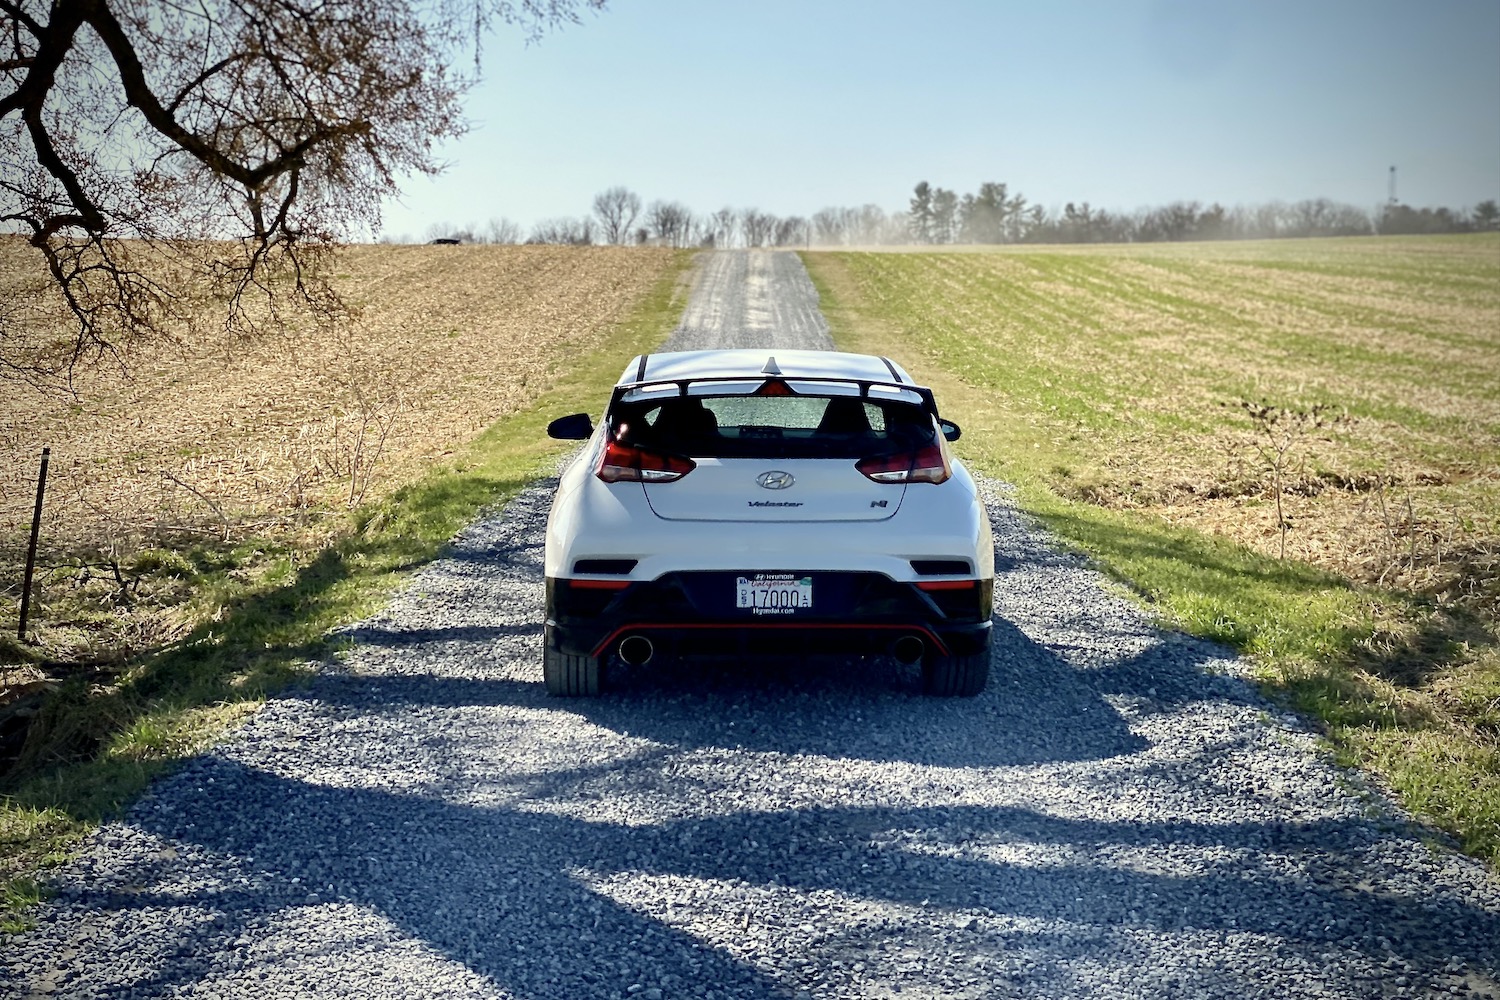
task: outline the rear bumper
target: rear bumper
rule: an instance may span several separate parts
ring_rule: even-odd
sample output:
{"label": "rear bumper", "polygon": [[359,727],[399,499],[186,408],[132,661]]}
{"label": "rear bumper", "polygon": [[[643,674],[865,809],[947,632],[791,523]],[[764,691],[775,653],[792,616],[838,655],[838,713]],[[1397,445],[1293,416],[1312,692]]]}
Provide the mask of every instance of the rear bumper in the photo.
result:
{"label": "rear bumper", "polygon": [[896,514],[886,520],[842,522],[816,521],[755,522],[735,521],[665,521],[654,513],[639,483],[605,484],[577,462],[566,472],[549,517],[545,550],[545,575],[559,578],[586,575],[576,568],[580,560],[630,559],[636,563],[630,578],[647,583],[678,571],[772,571],[801,564],[811,556],[822,569],[850,572],[875,572],[896,580],[912,580],[912,559],[968,559],[977,578],[994,577],[994,547],[987,513],[958,462],[953,480],[940,486],[924,484],[906,490]]}
{"label": "rear bumper", "polygon": [[644,635],[657,646],[681,653],[740,652],[750,654],[831,652],[873,654],[886,652],[898,638],[915,635],[939,655],[966,655],[982,651],[989,643],[993,580],[953,581],[896,582],[879,573],[813,572],[798,575],[811,576],[816,610],[800,610],[789,614],[761,615],[734,606],[735,572],[682,572],[644,582],[547,579],[547,632],[554,649],[572,655],[604,656],[629,635]]}

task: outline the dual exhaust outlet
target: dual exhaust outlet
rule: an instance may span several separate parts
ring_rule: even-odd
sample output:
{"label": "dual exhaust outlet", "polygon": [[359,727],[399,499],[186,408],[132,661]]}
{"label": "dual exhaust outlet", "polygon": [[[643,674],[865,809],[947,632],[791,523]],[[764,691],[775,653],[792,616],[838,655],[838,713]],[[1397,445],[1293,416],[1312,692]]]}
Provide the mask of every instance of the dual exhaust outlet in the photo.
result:
{"label": "dual exhaust outlet", "polygon": [[623,639],[619,644],[617,650],[621,660],[631,666],[642,666],[649,662],[654,655],[654,644],[646,637],[639,635],[631,635]]}
{"label": "dual exhaust outlet", "polygon": [[915,635],[904,635],[895,640],[891,646],[891,655],[896,661],[904,666],[909,666],[919,663],[925,654],[926,648],[924,640]]}
{"label": "dual exhaust outlet", "polygon": [[[654,644],[643,635],[630,635],[621,640],[617,648],[617,653],[622,661],[631,666],[642,666],[649,662],[654,655]],[[925,642],[919,637],[914,635],[903,635],[891,643],[890,652],[894,659],[906,666],[914,665],[922,660],[926,650]]]}

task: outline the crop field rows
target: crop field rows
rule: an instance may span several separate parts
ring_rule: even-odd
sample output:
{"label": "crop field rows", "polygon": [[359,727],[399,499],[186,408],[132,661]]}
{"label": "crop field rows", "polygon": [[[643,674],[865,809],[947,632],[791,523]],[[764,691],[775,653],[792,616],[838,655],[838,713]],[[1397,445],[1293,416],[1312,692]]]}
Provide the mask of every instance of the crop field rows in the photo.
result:
{"label": "crop field rows", "polygon": [[[143,620],[148,608],[125,614],[112,564],[130,564],[142,550],[176,546],[186,537],[222,542],[294,529],[321,538],[339,523],[340,512],[409,482],[499,419],[530,404],[559,371],[597,345],[605,330],[627,316],[671,264],[672,251],[530,247],[363,247],[344,250],[335,286],[357,313],[357,321],[330,330],[302,329],[234,343],[212,330],[131,346],[114,362],[76,371],[72,395],[9,382],[0,427],[0,571],[6,583],[0,607],[14,609],[23,541],[30,523],[38,456],[43,445],[52,447],[42,562],[52,568],[42,600],[93,590],[100,610],[75,624],[43,619],[41,636],[54,655],[115,640],[160,641],[187,624]],[[22,247],[8,243],[0,272],[18,281]]]}
{"label": "crop field rows", "polygon": [[1267,403],[1289,412],[1326,406],[1330,422],[1295,441],[1287,457],[1287,553],[1364,579],[1401,579],[1414,541],[1436,582],[1457,584],[1466,567],[1456,560],[1445,574],[1440,562],[1492,554],[1500,532],[1500,242],[1435,241],[1413,254],[1385,244],[1333,243],[1312,248],[1271,245],[1053,252],[842,255],[868,307],[899,328],[899,339],[945,370],[989,392],[994,404],[1029,434],[1059,442],[1039,472],[1058,492],[1110,506],[1149,510],[1278,553],[1281,533],[1266,506],[1268,469],[1257,449],[1257,428],[1241,404]]}

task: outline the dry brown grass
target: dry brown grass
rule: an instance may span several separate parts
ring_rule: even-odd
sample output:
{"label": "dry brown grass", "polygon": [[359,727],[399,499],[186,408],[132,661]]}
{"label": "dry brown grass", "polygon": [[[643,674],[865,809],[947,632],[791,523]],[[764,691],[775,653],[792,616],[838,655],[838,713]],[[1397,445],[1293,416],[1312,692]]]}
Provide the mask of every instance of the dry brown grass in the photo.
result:
{"label": "dry brown grass", "polygon": [[[569,359],[587,351],[638,304],[673,261],[673,251],[650,249],[459,246],[364,246],[347,248],[337,260],[335,285],[359,318],[336,330],[294,329],[252,341],[229,342],[212,328],[134,346],[117,360],[77,372],[72,396],[13,381],[0,382],[0,590],[13,601],[19,590],[19,562],[29,528],[39,453],[44,445],[52,448],[44,529],[44,563],[100,564],[79,574],[110,577],[110,563],[168,536],[234,537],[291,529],[314,532],[337,511],[405,483],[499,418],[533,401]],[[0,245],[0,286],[30,279],[34,260],[16,240]]]}

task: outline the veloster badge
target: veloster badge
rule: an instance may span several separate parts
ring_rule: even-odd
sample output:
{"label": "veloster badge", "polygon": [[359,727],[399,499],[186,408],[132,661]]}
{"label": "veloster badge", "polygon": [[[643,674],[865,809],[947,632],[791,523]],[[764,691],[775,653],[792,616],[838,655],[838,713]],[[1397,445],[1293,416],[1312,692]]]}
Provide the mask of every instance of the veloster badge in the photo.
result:
{"label": "veloster badge", "polygon": [[763,488],[773,490],[782,490],[794,486],[795,479],[791,474],[783,471],[768,471],[756,476],[756,483]]}

